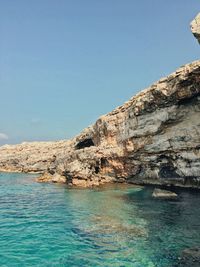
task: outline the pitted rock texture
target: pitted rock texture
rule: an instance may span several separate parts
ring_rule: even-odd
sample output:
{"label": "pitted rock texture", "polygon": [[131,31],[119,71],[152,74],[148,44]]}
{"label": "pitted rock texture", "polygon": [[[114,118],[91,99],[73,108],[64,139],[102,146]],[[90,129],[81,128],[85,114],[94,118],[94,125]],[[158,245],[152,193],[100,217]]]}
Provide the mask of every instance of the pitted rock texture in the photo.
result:
{"label": "pitted rock texture", "polygon": [[56,154],[62,155],[62,154],[65,149],[69,145],[70,141],[59,141],[57,142],[25,142],[21,144],[17,145],[5,145],[0,148],[0,171],[11,172],[31,172],[36,173],[34,172],[42,173],[48,170],[49,165],[53,166],[56,159]]}
{"label": "pitted rock texture", "polygon": [[193,34],[197,39],[200,45],[200,12],[191,23],[191,30]]}
{"label": "pitted rock texture", "polygon": [[200,187],[200,60],[180,68],[175,72],[157,82],[132,98],[127,102],[110,113],[99,118],[95,124],[85,129],[82,133],[71,140],[67,141],[40,143],[29,143],[13,146],[4,146],[0,148],[0,170],[13,171],[40,172],[44,174],[37,180],[42,181],[62,182],[82,187],[97,186],[102,183],[113,182],[126,182],[142,184],[155,184]]}

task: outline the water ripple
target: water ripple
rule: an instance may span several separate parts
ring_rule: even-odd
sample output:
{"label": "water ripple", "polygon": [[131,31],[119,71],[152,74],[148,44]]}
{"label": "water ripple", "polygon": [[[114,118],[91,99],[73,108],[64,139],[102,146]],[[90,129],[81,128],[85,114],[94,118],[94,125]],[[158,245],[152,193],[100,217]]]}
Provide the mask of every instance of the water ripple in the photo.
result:
{"label": "water ripple", "polygon": [[188,192],[181,192],[181,197],[179,201],[158,201],[151,198],[152,190],[128,186],[115,186],[102,189],[87,190],[70,189],[60,185],[41,184],[35,183],[34,176],[22,174],[0,174],[0,267],[19,267],[35,266],[39,267],[84,266],[98,266],[171,267],[175,262],[181,250],[191,246],[200,246],[200,213],[199,209],[200,199],[199,194],[192,194]]}

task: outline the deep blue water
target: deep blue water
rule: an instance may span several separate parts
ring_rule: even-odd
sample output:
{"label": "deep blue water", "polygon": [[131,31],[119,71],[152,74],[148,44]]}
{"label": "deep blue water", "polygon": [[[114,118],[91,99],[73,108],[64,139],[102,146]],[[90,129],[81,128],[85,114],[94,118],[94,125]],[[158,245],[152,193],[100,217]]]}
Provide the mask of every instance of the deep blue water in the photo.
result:
{"label": "deep blue water", "polygon": [[180,191],[180,199],[176,201],[161,201],[152,199],[151,195],[153,188],[138,188],[131,186],[111,186],[107,188],[91,189],[70,189],[62,185],[50,184],[42,184],[34,182],[35,176],[23,174],[0,174],[0,267],[28,267],[35,266],[40,267],[81,266],[116,266],[151,267],[155,266],[162,267],[173,267],[182,249],[195,246],[200,246],[200,193],[196,192]]}

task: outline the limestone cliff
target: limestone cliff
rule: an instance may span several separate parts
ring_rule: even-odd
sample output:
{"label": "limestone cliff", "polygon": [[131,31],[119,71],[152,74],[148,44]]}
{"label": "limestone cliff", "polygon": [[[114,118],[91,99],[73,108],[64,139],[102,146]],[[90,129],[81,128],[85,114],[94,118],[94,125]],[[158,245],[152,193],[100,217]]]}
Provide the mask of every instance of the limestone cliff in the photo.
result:
{"label": "limestone cliff", "polygon": [[12,171],[39,172],[44,173],[38,180],[43,181],[63,182],[80,186],[90,186],[113,181],[117,182],[146,183],[161,184],[200,187],[200,61],[196,61],[180,68],[170,75],[160,80],[108,114],[99,118],[95,124],[85,129],[82,133],[71,140],[67,141],[39,143],[26,143],[14,146],[4,146],[0,148],[0,171]]}
{"label": "limestone cliff", "polygon": [[0,170],[34,172],[43,172],[48,171],[49,175],[44,174],[43,178],[56,181],[60,179],[76,185],[93,185],[114,180],[120,182],[126,181],[140,183],[162,183],[189,184],[198,185],[200,174],[200,60],[182,67],[167,77],[162,79],[132,98],[122,106],[108,114],[99,118],[94,125],[84,130],[80,135],[69,141],[38,143],[26,143],[14,146],[4,146],[0,148]]}

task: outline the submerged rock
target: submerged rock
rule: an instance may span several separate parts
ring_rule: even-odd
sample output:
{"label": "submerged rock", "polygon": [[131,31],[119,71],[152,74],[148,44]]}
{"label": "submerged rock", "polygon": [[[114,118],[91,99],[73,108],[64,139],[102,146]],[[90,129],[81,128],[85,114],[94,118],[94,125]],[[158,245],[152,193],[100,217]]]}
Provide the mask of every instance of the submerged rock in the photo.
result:
{"label": "submerged rock", "polygon": [[[100,117],[95,124],[87,128],[81,133],[69,141],[24,143],[19,145],[8,145],[0,147],[0,171],[17,171],[46,173],[37,180],[41,181],[64,182],[77,186],[84,187],[97,186],[101,184],[110,182],[169,185],[200,188],[200,61],[196,61],[179,68],[170,75],[160,80],[138,94],[122,105],[106,115]],[[192,26],[193,32],[196,27]]]}
{"label": "submerged rock", "polygon": [[152,194],[152,195],[154,198],[165,199],[177,199],[178,197],[178,195],[174,192],[166,190],[155,188]]}
{"label": "submerged rock", "polygon": [[190,248],[183,250],[183,251],[179,260],[179,264],[176,266],[185,267],[199,267],[200,265],[200,248],[198,247],[196,248]]}

